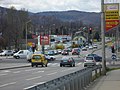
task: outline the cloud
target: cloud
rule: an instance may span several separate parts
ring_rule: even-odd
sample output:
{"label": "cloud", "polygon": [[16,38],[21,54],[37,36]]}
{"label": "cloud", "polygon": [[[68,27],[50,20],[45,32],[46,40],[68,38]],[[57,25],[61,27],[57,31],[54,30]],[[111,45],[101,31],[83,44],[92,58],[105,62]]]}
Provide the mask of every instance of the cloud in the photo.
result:
{"label": "cloud", "polygon": [[10,6],[14,6],[15,8],[19,10],[19,9],[24,8],[31,12],[35,12],[50,11],[59,11],[74,10],[84,11],[93,12],[100,12],[100,7],[101,3],[100,5],[101,0],[0,0],[0,6],[6,7],[9,8]]}

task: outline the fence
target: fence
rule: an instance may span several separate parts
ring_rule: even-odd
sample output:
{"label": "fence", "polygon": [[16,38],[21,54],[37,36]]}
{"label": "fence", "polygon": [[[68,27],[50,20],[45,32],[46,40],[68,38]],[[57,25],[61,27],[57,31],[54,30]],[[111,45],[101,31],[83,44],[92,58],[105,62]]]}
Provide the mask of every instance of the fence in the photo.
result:
{"label": "fence", "polygon": [[47,82],[42,84],[32,86],[28,88],[24,88],[24,90],[81,90],[83,89],[91,83],[93,79],[97,78],[99,72],[99,75],[101,75],[101,66],[94,66],[96,67],[89,68],[85,68],[76,72],[72,73],[69,74],[53,80]]}

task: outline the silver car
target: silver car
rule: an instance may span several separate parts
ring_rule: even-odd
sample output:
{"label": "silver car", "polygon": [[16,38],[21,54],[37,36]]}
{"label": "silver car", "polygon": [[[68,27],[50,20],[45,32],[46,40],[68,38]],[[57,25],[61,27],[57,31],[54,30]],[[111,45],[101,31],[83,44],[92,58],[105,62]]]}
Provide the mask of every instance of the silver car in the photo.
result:
{"label": "silver car", "polygon": [[92,56],[86,56],[84,60],[84,67],[92,66],[96,66],[96,62],[94,57]]}

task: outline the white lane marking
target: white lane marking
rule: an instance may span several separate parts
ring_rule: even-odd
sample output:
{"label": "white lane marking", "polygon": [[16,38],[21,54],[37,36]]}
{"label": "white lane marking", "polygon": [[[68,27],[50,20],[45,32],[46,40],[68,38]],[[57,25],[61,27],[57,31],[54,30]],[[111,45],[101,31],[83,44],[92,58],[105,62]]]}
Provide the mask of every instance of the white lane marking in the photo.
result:
{"label": "white lane marking", "polygon": [[81,65],[83,63],[77,63],[77,65]]}
{"label": "white lane marking", "polygon": [[48,75],[52,75],[57,73],[58,72],[55,72],[47,74]]}
{"label": "white lane marking", "polygon": [[35,87],[37,85],[39,85],[47,82],[41,82],[37,83],[35,85],[31,86],[24,88],[24,90],[26,90],[30,88]]}
{"label": "white lane marking", "polygon": [[31,71],[39,69],[37,68],[33,69],[29,69],[24,71]]}
{"label": "white lane marking", "polygon": [[15,71],[17,72],[12,72],[15,73],[20,73],[22,71]]}
{"label": "white lane marking", "polygon": [[0,74],[0,76],[4,76],[8,74]]}
{"label": "white lane marking", "polygon": [[5,71],[1,71],[4,72],[12,72],[9,70],[3,70]]}
{"label": "white lane marking", "polygon": [[0,84],[0,88],[3,87],[10,85],[12,85],[16,83],[17,82],[12,82],[10,83],[5,84],[1,85]]}
{"label": "white lane marking", "polygon": [[29,69],[24,71],[32,71],[36,70],[47,69],[45,68],[37,68],[33,69]]}
{"label": "white lane marking", "polygon": [[24,90],[26,90],[30,88],[37,86],[35,85],[31,86],[30,86],[23,89]]}
{"label": "white lane marking", "polygon": [[43,76],[37,76],[39,77],[35,77],[27,79],[25,80],[31,80],[41,78]]}
{"label": "white lane marking", "polygon": [[35,74],[43,72],[45,71],[37,71],[39,72],[34,72],[31,74]]}
{"label": "white lane marking", "polygon": [[70,70],[74,69],[75,68],[70,68],[68,69],[62,70],[61,72],[69,71]]}
{"label": "white lane marking", "polygon": [[47,82],[38,82],[40,83],[36,83],[35,85],[39,85]]}

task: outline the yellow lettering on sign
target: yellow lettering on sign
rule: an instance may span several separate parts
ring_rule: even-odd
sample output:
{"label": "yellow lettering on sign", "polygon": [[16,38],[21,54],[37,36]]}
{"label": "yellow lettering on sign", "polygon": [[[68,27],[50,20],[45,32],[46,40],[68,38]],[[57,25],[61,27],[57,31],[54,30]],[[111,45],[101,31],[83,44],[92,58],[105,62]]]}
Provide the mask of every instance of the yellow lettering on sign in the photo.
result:
{"label": "yellow lettering on sign", "polygon": [[106,22],[106,24],[113,25],[118,25],[118,22]]}

